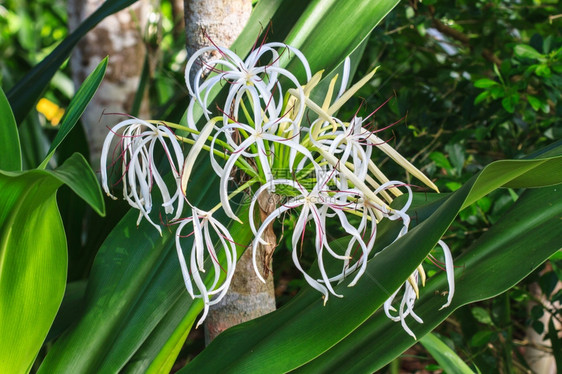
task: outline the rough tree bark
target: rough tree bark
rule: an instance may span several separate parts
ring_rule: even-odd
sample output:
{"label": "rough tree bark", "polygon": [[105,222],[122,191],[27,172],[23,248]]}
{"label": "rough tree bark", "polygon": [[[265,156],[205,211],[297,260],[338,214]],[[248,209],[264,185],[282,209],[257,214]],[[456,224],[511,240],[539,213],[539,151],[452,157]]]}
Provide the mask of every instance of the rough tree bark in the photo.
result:
{"label": "rough tree bark", "polygon": [[[112,115],[103,115],[103,113],[130,113],[134,98],[138,88],[146,51],[142,36],[143,29],[150,9],[150,0],[140,0],[131,6],[105,19],[101,22],[82,39],[73,52],[71,59],[72,78],[77,88],[104,57],[109,56],[109,61],[105,77],[93,99],[88,106],[82,118],[82,123],[84,127],[90,151],[90,160],[95,170],[99,170],[99,161],[101,149],[109,128],[124,118]],[[105,0],[68,0],[69,28],[74,29],[102,4]],[[143,100],[139,115],[144,118],[148,118],[148,100]]]}
{"label": "rough tree bark", "polygon": [[248,21],[252,9],[251,0],[184,0],[184,11],[185,19],[188,57],[202,47],[210,45],[210,39],[217,45],[228,47],[234,42]]}
{"label": "rough tree bark", "polygon": [[[205,324],[205,340],[207,345],[220,333],[230,327],[256,318],[276,310],[273,279],[271,274],[272,260],[272,255],[275,248],[277,239],[271,224],[264,232],[263,238],[269,245],[258,245],[257,264],[263,264],[262,274],[266,277],[266,283],[261,282],[256,275],[252,262],[252,251],[247,249],[237,263],[237,267],[228,292],[223,300],[211,308]],[[275,209],[274,197],[265,191],[257,198],[260,209],[260,217],[262,221]]]}
{"label": "rough tree bark", "polygon": [[[251,251],[246,251],[238,262],[235,274],[228,293],[223,300],[211,309],[205,323],[205,336],[207,344],[223,331],[230,327],[255,318],[275,310],[275,301],[273,279],[269,276],[265,285],[256,277],[251,260]],[[184,9],[186,29],[188,58],[196,51],[202,47],[211,45],[211,41],[218,46],[229,47],[234,41],[246,24],[251,12],[251,0],[184,0]],[[276,239],[271,227],[266,234],[265,240],[273,245],[260,247],[258,255],[260,263],[264,263],[267,270],[271,269],[271,257],[269,253],[273,250]],[[274,204],[267,194],[262,194],[259,200],[262,218],[274,209]]]}

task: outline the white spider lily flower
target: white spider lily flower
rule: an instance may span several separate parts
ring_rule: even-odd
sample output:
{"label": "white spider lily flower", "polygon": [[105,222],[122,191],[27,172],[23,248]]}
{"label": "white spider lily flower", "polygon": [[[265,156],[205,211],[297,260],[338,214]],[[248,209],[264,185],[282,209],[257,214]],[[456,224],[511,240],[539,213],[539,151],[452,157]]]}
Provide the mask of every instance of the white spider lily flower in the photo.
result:
{"label": "white spider lily flower", "polygon": [[342,128],[345,126],[343,122],[337,118],[332,117],[330,122],[323,118],[319,118],[314,121],[310,126],[308,130],[311,143],[318,148],[322,148],[329,149],[334,140],[335,134],[341,134],[342,130],[336,130],[341,127]]}
{"label": "white spider lily flower", "polygon": [[[205,320],[210,306],[218,303],[226,294],[235,272],[237,256],[236,245],[228,229],[212,216],[212,212],[208,212],[192,207],[192,217],[181,219],[177,229],[175,241],[177,254],[186,289],[192,298],[203,298],[204,306],[203,314],[197,323],[197,327]],[[215,278],[210,286],[206,285],[201,273],[205,273],[204,261],[206,257],[211,259]],[[186,262],[182,247],[182,239],[193,234],[193,241],[191,246],[189,267]],[[223,250],[225,259],[223,265],[219,261],[217,250]],[[187,225],[194,231],[186,235],[182,235],[182,232]],[[225,273],[225,280],[220,285],[221,273]],[[217,237],[220,243],[218,249],[215,245]],[[198,289],[198,293],[194,292],[193,282]]]}
{"label": "white spider lily flower", "polygon": [[[234,213],[231,208],[228,196],[228,183],[232,171],[237,160],[242,156],[249,157],[258,158],[261,169],[261,173],[265,176],[266,182],[270,187],[274,188],[274,184],[269,183],[273,180],[273,175],[271,171],[271,161],[274,156],[273,151],[273,146],[266,150],[265,142],[274,143],[278,143],[291,149],[296,151],[308,159],[315,165],[314,158],[308,149],[293,140],[276,135],[271,134],[267,132],[268,128],[276,125],[280,122],[288,122],[292,120],[286,118],[282,118],[277,120],[256,128],[240,123],[224,126],[218,131],[227,132],[236,129],[245,131],[249,136],[235,148],[225,164],[224,168],[220,169],[220,188],[219,192],[222,206],[227,216],[240,222],[240,220]],[[254,155],[247,153],[247,149],[254,145],[257,151]],[[210,151],[213,152],[213,147]]]}
{"label": "white spider lily flower", "polygon": [[[377,229],[377,224],[381,219],[386,218],[393,220],[401,219],[403,223],[403,227],[398,237],[407,232],[410,221],[409,217],[406,213],[410,206],[412,201],[411,189],[406,185],[398,181],[391,181],[382,185],[373,192],[376,196],[385,190],[397,186],[403,186],[407,188],[408,192],[408,199],[403,207],[398,210],[392,209],[391,211],[387,206],[376,204],[363,195],[360,190],[351,190],[339,193],[333,196],[343,195],[344,198],[357,196],[356,202],[348,206],[347,210],[351,210],[358,211],[362,213],[360,222],[355,231],[361,234],[361,239],[359,242],[356,236],[351,236],[346,253],[349,258],[345,260],[341,275],[330,278],[330,281],[341,281],[360,267],[359,271],[348,287],[354,286],[366,270],[368,256],[374,247]],[[364,250],[362,255],[359,260],[350,266],[349,264],[351,250],[356,244],[357,242]],[[339,200],[341,204],[345,200]]]}
{"label": "white spider lily flower", "polygon": [[[365,181],[369,170],[369,163],[371,156],[372,148],[366,145],[365,136],[366,130],[362,128],[362,120],[358,117],[354,117],[350,123],[346,124],[338,120],[341,129],[332,133],[333,139],[326,139],[323,145],[328,146],[328,151],[332,154],[337,154],[340,163],[345,164],[352,163],[354,173],[360,180]],[[348,186],[347,179],[343,173],[337,180],[339,189],[347,190]]]}
{"label": "white spider lily flower", "polygon": [[338,172],[338,175],[343,175],[345,178],[353,183],[355,189],[360,191],[365,197],[372,201],[381,206],[386,206],[386,203],[380,198],[366,185],[365,181],[361,179],[344,164],[340,162],[340,160],[323,147],[316,147],[315,151],[316,150],[324,159],[330,165]]}
{"label": "white spider lily flower", "polygon": [[[123,194],[125,200],[134,208],[139,209],[138,225],[144,216],[161,234],[160,226],[153,222],[149,215],[152,210],[152,193],[154,185],[158,187],[163,201],[162,206],[167,214],[175,214],[174,219],[178,219],[183,211],[184,200],[180,187],[180,169],[184,162],[184,158],[181,147],[176,137],[170,129],[162,125],[155,125],[139,119],[128,119],[113,127],[104,142],[100,159],[102,188],[108,196],[117,199],[110,193],[108,185],[107,165],[111,144],[115,136],[122,138],[119,155],[122,164]],[[169,163],[174,179],[174,187],[172,195],[154,162],[154,153],[157,143],[161,146]],[[123,128],[122,134],[117,133]]]}
{"label": "white spider lily flower", "polygon": [[347,163],[347,161],[350,157],[354,165],[355,173],[360,177],[367,174],[368,168],[368,161],[371,155],[371,147],[362,148],[365,146],[365,136],[366,130],[362,128],[362,119],[359,117],[354,117],[349,124],[343,126],[343,128],[340,133],[336,136],[330,145],[329,149],[332,153],[338,151],[342,154],[340,158],[341,162]]}
{"label": "white spider lily flower", "polygon": [[[423,323],[422,319],[414,312],[415,299],[419,298],[418,283],[421,280],[422,287],[425,283],[425,273],[421,264],[402,286],[391,295],[384,303],[384,311],[388,318],[396,322],[400,321],[402,326],[407,333],[416,339],[415,335],[406,323],[406,319],[410,314],[417,323]],[[450,305],[455,291],[453,259],[449,247],[440,239],[438,243],[444,253],[445,263],[445,268],[449,289],[446,303],[440,309],[440,310]],[[404,292],[398,309],[398,316],[391,313],[397,311],[392,305],[395,298],[403,286]]]}
{"label": "white spider lily flower", "polygon": [[440,309],[447,307],[451,304],[454,294],[455,290],[454,269],[453,260],[451,252],[449,248],[445,242],[439,239],[438,243],[443,251],[445,262],[445,269],[447,277],[448,285],[449,289],[446,304],[442,305]]}
{"label": "white spider lily flower", "polygon": [[[269,43],[260,46],[251,52],[245,61],[229,49],[215,46],[203,48],[191,56],[186,66],[185,75],[186,84],[190,94],[195,100],[192,100],[188,109],[188,115],[192,120],[187,122],[194,128],[193,113],[195,101],[202,107],[205,115],[209,120],[210,111],[206,109],[209,105],[208,100],[211,91],[219,84],[224,81],[229,82],[228,95],[224,105],[224,123],[228,124],[228,117],[238,120],[238,114],[243,97],[247,94],[253,106],[254,124],[263,123],[262,110],[266,113],[269,121],[280,118],[284,115],[281,111],[283,107],[283,94],[281,86],[278,81],[282,76],[291,81],[298,92],[297,96],[300,100],[297,114],[293,117],[295,125],[299,123],[304,113],[305,106],[303,86],[292,73],[281,67],[282,53],[293,53],[303,63],[308,81],[311,77],[310,67],[304,55],[296,49],[281,43]],[[207,52],[218,52],[221,57],[205,62],[195,75],[193,85],[191,81],[192,71],[196,62]],[[201,77],[208,72],[215,72],[201,84]],[[265,65],[258,65],[260,61],[270,61]],[[278,98],[274,97],[277,90]],[[285,50],[280,53],[277,49]]]}
{"label": "white spider lily flower", "polygon": [[[413,282],[417,282],[419,278],[419,273],[416,269],[410,278],[413,281],[407,281],[386,300],[383,307],[384,311],[388,318],[396,322],[400,321],[404,330],[416,340],[416,336],[408,326],[406,322],[406,317],[410,315],[413,319],[419,323],[423,323],[423,321],[413,310],[415,301],[417,297],[416,289],[413,285]],[[392,314],[391,312],[396,312],[396,308],[391,305],[401,288],[404,287],[404,293],[400,303],[397,316]]]}
{"label": "white spider lily flower", "polygon": [[[348,262],[355,242],[360,245],[362,253],[360,258],[354,266],[354,270],[360,266],[360,270],[349,286],[354,285],[364,272],[369,251],[360,234],[349,222],[345,214],[348,204],[341,204],[341,199],[330,195],[325,188],[325,181],[320,180],[310,192],[296,181],[285,179],[277,179],[262,185],[256,192],[255,196],[250,205],[250,226],[255,235],[255,239],[252,247],[254,268],[259,279],[265,282],[258,269],[256,261],[257,247],[259,243],[263,243],[262,237],[265,230],[274,220],[286,212],[296,208],[301,209],[292,237],[292,257],[296,267],[304,276],[306,281],[314,288],[323,294],[325,304],[330,294],[339,297],[344,297],[334,291],[332,284],[334,277],[330,278],[325,270],[323,257],[325,252],[337,259]],[[271,188],[275,185],[283,185],[293,188],[297,194],[271,213],[262,223],[258,229],[253,221],[255,205],[258,197],[266,189]],[[298,257],[299,242],[304,234],[305,227],[308,221],[313,221],[316,227],[315,246],[318,264],[321,275],[321,279],[314,279],[301,266]],[[354,242],[350,244],[343,255],[336,253],[328,243],[326,227],[326,218],[332,215],[337,217],[344,230],[353,237]],[[343,270],[347,275],[350,271],[345,266]]]}
{"label": "white spider lily flower", "polygon": [[[384,305],[385,314],[393,321],[400,321],[402,326],[407,333],[416,339],[415,335],[407,325],[406,318],[409,314],[417,323],[423,323],[420,317],[413,312],[415,301],[419,296],[418,280],[421,281],[422,286],[425,285],[425,274],[422,263],[417,269],[413,272],[405,283],[393,294],[387,300]],[[382,211],[389,220],[401,220],[403,225],[395,240],[403,236],[408,232],[410,221],[410,216],[406,213],[412,202],[412,194],[409,186],[396,181],[391,181],[382,185],[381,188],[388,189],[395,187],[403,187],[407,188],[408,198],[402,209],[395,209],[388,213],[383,206]],[[443,251],[445,262],[445,268],[449,289],[447,300],[440,310],[450,305],[455,291],[453,258],[450,250],[446,243],[441,240],[437,242]],[[398,311],[397,316],[391,314],[396,311],[392,304],[396,296],[402,287],[404,287],[404,291]]]}

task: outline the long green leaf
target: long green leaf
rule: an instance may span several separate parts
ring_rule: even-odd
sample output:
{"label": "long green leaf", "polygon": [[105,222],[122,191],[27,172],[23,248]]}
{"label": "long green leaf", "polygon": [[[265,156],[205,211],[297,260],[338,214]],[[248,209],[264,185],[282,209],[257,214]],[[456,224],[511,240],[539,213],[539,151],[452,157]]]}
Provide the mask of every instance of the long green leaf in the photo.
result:
{"label": "long green leaf", "polygon": [[136,0],[107,0],[76,29],[69,35],[44,59],[37,65],[19,82],[6,94],[12,107],[17,123],[21,123],[27,114],[34,106],[43,91],[58,69],[68,58],[74,47],[83,36],[106,17],[119,11],[136,2]]}
{"label": "long green leaf", "polygon": [[434,334],[430,333],[420,339],[420,342],[437,362],[443,370],[447,373],[470,374],[474,373],[466,363],[446,344]]}
{"label": "long green leaf", "polygon": [[[136,223],[138,215],[137,211],[130,211],[106,239],[96,258],[91,273],[86,293],[84,314],[75,327],[61,336],[49,352],[39,371],[48,373],[105,372],[118,372],[123,369],[131,358],[175,305],[180,305],[182,309],[174,309],[178,318],[169,318],[172,332],[190,308],[195,308],[194,319],[202,308],[202,303],[193,303],[185,290],[174,247],[173,227],[163,231],[162,238],[150,224],[142,223],[137,227]],[[205,192],[217,190],[217,179],[212,169],[200,169],[192,183],[190,202],[199,206],[216,200],[215,196]],[[150,362],[141,365],[147,366]]]}
{"label": "long green leaf", "polygon": [[93,208],[95,212],[101,216],[105,216],[105,205],[101,189],[99,185],[96,177],[91,167],[84,157],[80,153],[75,153],[66,160],[61,166],[54,170],[49,171],[51,175],[69,187],[81,198]]}
{"label": "long green leaf", "polygon": [[[324,69],[330,72],[355,50],[388,13],[398,4],[399,0],[360,1],[313,0],[285,40],[286,43],[301,50],[307,58],[313,72]],[[294,61],[287,68],[297,76],[302,72],[302,67]]]}
{"label": "long green leaf", "polygon": [[2,89],[0,87],[0,118],[3,118],[0,122],[0,149],[2,149],[2,157],[0,157],[0,170],[13,171],[18,171],[22,169],[22,160],[19,136],[14,116],[9,103]]}
{"label": "long green leaf", "polygon": [[100,214],[104,214],[104,204],[96,178],[83,156],[76,153],[57,169],[52,171],[34,170],[23,172],[10,172],[0,171],[0,266],[0,356],[1,369],[7,372],[28,372],[52,324],[62,299],[66,283],[67,265],[67,255],[66,238],[56,201],[56,191],[62,184],[66,184],[96,210]]}
{"label": "long green leaf", "polygon": [[67,252],[63,226],[56,204],[55,192],[61,183],[54,178],[42,173],[30,172],[14,176],[8,176],[0,173],[0,228],[0,337],[0,360],[2,371],[9,373],[23,373],[29,371],[54,319],[63,296],[66,280]]}
{"label": "long green leaf", "polygon": [[108,58],[106,57],[100,62],[96,68],[85,80],[80,87],[78,91],[72,99],[62,119],[60,127],[49,149],[45,158],[38,168],[44,170],[58,147],[74,127],[78,121],[97,90],[105,74]]}
{"label": "long green leaf", "polygon": [[[225,371],[282,373],[295,369],[326,351],[348,335],[370,317],[416,268],[432,249],[467,201],[474,201],[493,190],[528,172],[537,172],[541,166],[555,160],[561,162],[562,156],[549,159],[531,160],[514,163],[510,161],[499,161],[490,165],[450,196],[430,217],[376,256],[368,265],[366,276],[352,288],[346,288],[348,282],[342,282],[335,291],[346,295],[343,299],[330,300],[324,307],[319,296],[309,292],[304,292],[286,307],[259,319],[231,329],[223,333],[181,372],[213,373]],[[436,303],[444,303],[443,298],[435,297]],[[540,185],[540,179],[532,181],[534,186]],[[213,360],[218,354],[222,360]],[[505,168],[502,173],[502,164]]]}
{"label": "long green leaf", "polygon": [[[426,288],[422,289],[420,299],[416,304],[416,313],[424,320],[423,324],[412,323],[411,327],[417,336],[422,336],[432,330],[456,309],[465,304],[497,296],[517,283],[535,269],[550,256],[561,248],[560,235],[562,228],[562,185],[526,191],[504,217],[467,250],[463,256],[455,260],[458,267],[456,273],[457,287],[452,305],[439,311],[442,300],[433,295],[447,289],[445,273],[429,280]],[[400,325],[390,321],[380,311],[331,349],[299,370],[306,373],[327,372],[346,372],[371,373],[382,367],[416,342],[404,333]],[[377,344],[384,340],[384,345]]]}

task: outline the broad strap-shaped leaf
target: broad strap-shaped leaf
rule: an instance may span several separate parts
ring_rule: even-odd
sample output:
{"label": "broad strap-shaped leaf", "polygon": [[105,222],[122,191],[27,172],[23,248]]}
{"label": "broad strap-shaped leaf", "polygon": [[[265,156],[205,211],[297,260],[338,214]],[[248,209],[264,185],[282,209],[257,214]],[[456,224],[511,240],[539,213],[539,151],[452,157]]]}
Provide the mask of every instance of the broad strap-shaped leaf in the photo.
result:
{"label": "broad strap-shaped leaf", "polygon": [[447,373],[472,374],[474,373],[466,363],[444,342],[434,334],[430,333],[420,339],[420,342],[437,362],[443,370]]}
{"label": "broad strap-shaped leaf", "polygon": [[0,158],[0,170],[13,171],[20,171],[22,168],[22,161],[20,143],[18,131],[14,116],[9,103],[2,89],[0,87],[0,118],[3,118],[0,122],[0,148],[2,151],[2,155]]}
{"label": "broad strap-shaped leaf", "polygon": [[[43,373],[110,372],[144,372],[155,356],[186,317],[189,328],[203,307],[202,302],[193,302],[185,289],[174,246],[175,225],[164,229],[162,238],[152,226],[144,221],[137,227],[136,223],[138,215],[137,211],[131,211],[121,221],[107,238],[95,259],[90,276],[84,302],[84,314],[74,327],[59,338],[49,352],[40,369]],[[214,203],[218,197],[211,191],[216,191],[218,182],[213,170],[197,168],[198,172],[193,175],[190,202],[196,205]],[[143,356],[129,362],[138,350],[156,343],[157,350],[152,352],[148,359]],[[249,241],[249,228],[232,230],[235,240],[243,243]],[[212,271],[208,271],[209,279],[213,277]],[[189,237],[184,245],[189,248]],[[155,200],[154,207],[159,206]]]}
{"label": "broad strap-shaped leaf", "polygon": [[33,170],[25,172],[0,172],[0,255],[0,345],[0,365],[3,371],[11,373],[28,372],[52,324],[62,299],[66,283],[67,263],[66,237],[56,201],[56,191],[63,183],[67,184],[99,212],[103,214],[104,208],[96,178],[83,157],[77,153],[57,170],[53,171]]}
{"label": "broad strap-shaped leaf", "polygon": [[[529,274],[554,253],[561,249],[560,234],[562,230],[562,185],[527,190],[504,216],[472,245],[462,256],[455,260],[458,267],[455,273],[457,281],[455,296],[450,307],[439,310],[442,300],[434,295],[447,289],[447,281],[444,273],[429,279],[425,288],[421,290],[420,300],[416,303],[416,312],[423,320],[424,324],[410,324],[414,332],[419,338],[434,329],[456,309],[469,303],[494,297],[509,289]],[[400,324],[389,321],[384,314],[379,311],[343,340],[320,356],[299,369],[298,372],[309,373],[325,372],[336,373],[356,372],[361,373],[370,373],[380,369],[416,342],[404,332]]]}
{"label": "broad strap-shaped leaf", "polygon": [[136,0],[107,0],[75,30],[69,35],[44,59],[37,65],[20,81],[8,91],[7,95],[13,110],[17,123],[21,123],[29,111],[32,109],[42,93],[58,69],[69,57],[74,47],[83,36],[106,17],[123,9],[136,2]]}
{"label": "broad strap-shaped leaf", "polygon": [[0,365],[3,371],[13,373],[24,373],[29,371],[54,319],[63,296],[66,280],[67,255],[66,250],[66,240],[62,223],[57,207],[55,193],[61,182],[44,174],[28,173],[14,177],[9,177],[0,173],[0,186],[2,193],[0,200],[1,213],[0,226],[0,328]]}
{"label": "broad strap-shaped leaf", "polygon": [[100,62],[96,68],[84,81],[77,92],[72,99],[63,117],[57,134],[50,147],[44,160],[38,168],[41,169],[45,169],[49,161],[52,157],[58,147],[74,127],[82,115],[88,104],[90,102],[102,81],[107,67],[108,57],[106,57]]}
{"label": "broad strap-shaped leaf", "polygon": [[[399,0],[389,0],[367,1],[355,0],[349,1],[327,0],[316,0],[311,2],[284,42],[300,50],[307,58],[313,72],[325,69],[330,72],[355,50],[388,13],[398,4]],[[286,67],[298,77],[303,73],[302,68],[295,60],[295,65],[291,63]]]}
{"label": "broad strap-shaped leaf", "polygon": [[[261,318],[228,330],[218,337],[181,372],[212,373],[225,371],[282,373],[295,369],[325,352],[344,338],[368,319],[404,281],[424,259],[446,230],[467,201],[473,201],[523,175],[528,172],[538,173],[542,165],[547,165],[554,160],[561,163],[562,157],[558,156],[549,159],[529,160],[519,162],[501,161],[491,164],[445,200],[434,213],[404,236],[379,253],[369,262],[366,274],[354,287],[347,288],[348,280],[337,286],[336,291],[346,296],[341,299],[332,299],[324,306],[318,294],[313,291],[304,292],[285,307]],[[445,302],[442,297],[434,297],[437,308]],[[532,182],[534,186],[540,186],[540,177]],[[212,357],[222,357],[218,361]]]}

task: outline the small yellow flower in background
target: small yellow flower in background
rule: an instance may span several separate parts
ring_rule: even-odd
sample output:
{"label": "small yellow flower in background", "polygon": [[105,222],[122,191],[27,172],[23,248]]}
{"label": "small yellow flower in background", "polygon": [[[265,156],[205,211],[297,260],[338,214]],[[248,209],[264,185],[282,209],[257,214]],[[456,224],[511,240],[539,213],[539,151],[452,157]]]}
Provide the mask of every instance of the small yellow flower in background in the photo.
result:
{"label": "small yellow flower in background", "polygon": [[48,121],[54,126],[57,126],[60,122],[65,112],[66,111],[55,103],[46,98],[41,98],[37,104],[36,109],[39,113],[43,114]]}

